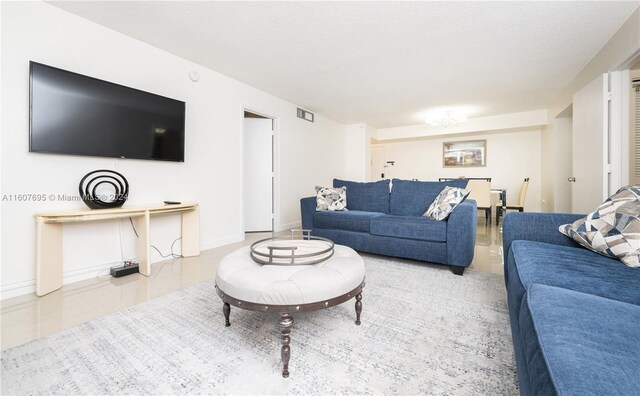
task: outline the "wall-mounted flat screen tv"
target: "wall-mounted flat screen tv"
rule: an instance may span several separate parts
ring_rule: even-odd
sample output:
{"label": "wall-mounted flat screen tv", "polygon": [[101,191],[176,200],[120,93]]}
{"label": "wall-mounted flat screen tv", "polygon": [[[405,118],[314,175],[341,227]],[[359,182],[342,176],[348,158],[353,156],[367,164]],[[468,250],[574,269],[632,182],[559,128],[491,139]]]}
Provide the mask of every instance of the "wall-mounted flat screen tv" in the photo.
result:
{"label": "wall-mounted flat screen tv", "polygon": [[141,159],[184,162],[185,125],[185,103],[180,101],[97,79],[30,61],[30,152]]}

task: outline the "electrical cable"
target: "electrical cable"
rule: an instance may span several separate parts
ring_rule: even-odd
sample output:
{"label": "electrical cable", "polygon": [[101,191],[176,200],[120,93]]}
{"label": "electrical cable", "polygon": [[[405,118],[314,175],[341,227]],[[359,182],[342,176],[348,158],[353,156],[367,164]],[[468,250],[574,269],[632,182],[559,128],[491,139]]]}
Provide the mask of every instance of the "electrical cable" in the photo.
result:
{"label": "electrical cable", "polygon": [[[183,238],[179,237],[172,242],[170,249],[170,253],[166,255],[165,255],[155,246],[153,245],[149,246],[156,250],[161,257],[162,258],[172,257],[173,258],[182,258],[183,256],[184,255],[179,255],[174,253],[174,246],[177,241]],[[137,238],[139,238],[139,234],[138,234],[134,224],[131,217],[129,217],[130,222],[133,230]]]}
{"label": "electrical cable", "polygon": [[[170,253],[165,255],[154,245],[150,245],[150,247],[156,250],[160,256],[162,259],[170,257],[173,258],[171,265],[178,258],[183,258],[183,255],[174,253],[174,247],[177,241],[183,239],[180,237],[175,239],[172,243],[170,247]],[[121,223],[118,224],[119,231],[119,235],[120,249],[122,262],[128,262],[124,260],[124,251],[123,247],[122,236]],[[130,223],[133,230],[137,238],[139,238],[139,235],[134,224],[132,217],[129,217]],[[109,274],[101,275],[104,270],[97,273],[97,278],[101,279],[105,279],[111,277]],[[110,267],[109,271],[113,268],[119,267],[121,265],[118,265]],[[160,271],[164,267],[164,263],[161,264]],[[139,256],[136,256],[135,259],[139,259]]]}
{"label": "electrical cable", "polygon": [[129,217],[130,222],[134,232],[137,238],[139,238],[139,236],[133,222],[131,217]]}
{"label": "electrical cable", "polygon": [[[116,263],[118,264],[112,266],[108,269],[104,269],[99,271],[96,276],[99,279],[104,279],[111,278],[111,276],[110,272],[112,268],[118,267],[120,263]],[[121,222],[118,222],[119,243],[121,256],[121,262],[125,262],[124,257],[124,252],[122,239],[122,235]],[[108,271],[104,274],[101,274],[106,271]]]}
{"label": "electrical cable", "polygon": [[121,255],[121,261],[124,262],[124,252],[123,247],[122,236],[121,221],[118,221],[119,240],[120,249]]}
{"label": "electrical cable", "polygon": [[172,242],[170,250],[170,253],[166,255],[163,255],[162,253],[156,246],[152,245],[150,246],[153,248],[158,252],[162,259],[163,258],[171,257],[174,258],[181,258],[184,256],[176,254],[175,254],[173,250],[175,243],[179,240],[183,238],[181,237],[179,237]]}

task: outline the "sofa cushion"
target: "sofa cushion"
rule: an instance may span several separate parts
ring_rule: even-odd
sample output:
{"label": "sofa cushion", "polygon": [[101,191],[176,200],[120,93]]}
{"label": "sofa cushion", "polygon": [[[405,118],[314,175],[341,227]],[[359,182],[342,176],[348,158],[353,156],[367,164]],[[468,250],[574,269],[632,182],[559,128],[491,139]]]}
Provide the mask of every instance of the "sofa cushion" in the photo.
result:
{"label": "sofa cushion", "polygon": [[371,219],[370,229],[370,233],[376,235],[439,242],[446,242],[447,232],[447,222],[439,221],[430,218],[409,216],[403,216],[385,215]]}
{"label": "sofa cushion", "polygon": [[371,182],[365,183],[349,181],[338,179],[333,179],[333,187],[347,187],[347,209],[351,210],[386,213],[389,214],[389,180],[383,180],[375,182]]}
{"label": "sofa cushion", "polygon": [[531,241],[514,241],[511,247],[512,251],[508,266],[509,278],[513,276],[520,285],[525,288],[534,283],[560,287],[629,303],[640,305],[640,271],[622,265],[615,259],[608,258],[579,247],[569,247]]}
{"label": "sofa cushion", "polygon": [[640,376],[637,371],[640,366],[640,344],[637,339],[638,324],[640,320],[640,307],[591,295],[543,285],[532,285],[523,301],[519,323],[526,359],[532,394],[619,395],[640,395]]}
{"label": "sofa cushion", "polygon": [[315,212],[313,220],[314,227],[320,228],[335,229],[369,233],[370,231],[370,219],[385,215],[383,213],[375,212],[357,211],[351,210],[349,211],[335,211]]}
{"label": "sofa cushion", "polygon": [[465,188],[468,182],[465,178],[442,182],[425,182],[397,179],[393,179],[393,183],[390,196],[390,202],[389,213],[393,215],[408,216],[421,216],[444,188],[448,186],[460,188]]}
{"label": "sofa cushion", "polygon": [[631,267],[640,267],[640,187],[634,186],[628,186],[621,188],[594,211],[585,217],[570,224],[561,225],[558,230],[586,248],[607,256],[620,259],[623,263]]}
{"label": "sofa cushion", "polygon": [[508,301],[509,306],[517,319],[524,294],[532,284],[541,284],[559,287],[638,305],[640,304],[640,271],[620,264],[618,260],[605,257],[580,247],[571,247],[561,246],[539,242],[518,240],[512,243],[507,265],[508,279],[507,277]]}

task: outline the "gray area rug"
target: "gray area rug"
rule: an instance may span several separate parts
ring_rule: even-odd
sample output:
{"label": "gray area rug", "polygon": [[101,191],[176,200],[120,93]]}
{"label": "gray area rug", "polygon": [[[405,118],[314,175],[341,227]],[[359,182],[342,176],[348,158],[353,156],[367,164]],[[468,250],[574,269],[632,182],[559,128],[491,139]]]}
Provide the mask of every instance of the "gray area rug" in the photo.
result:
{"label": "gray area rug", "polygon": [[363,293],[362,326],[355,326],[354,300],[325,310],[294,315],[295,322],[291,338],[290,379],[281,378],[280,341],[276,315],[244,311],[232,307],[230,328],[225,328],[221,302],[215,293],[213,281],[205,282],[2,352],[2,394],[390,394],[447,394],[451,395],[518,394],[517,383],[506,305],[506,295],[502,276],[467,270],[463,277],[454,276],[447,267],[426,266],[415,262],[366,255],[367,285]]}

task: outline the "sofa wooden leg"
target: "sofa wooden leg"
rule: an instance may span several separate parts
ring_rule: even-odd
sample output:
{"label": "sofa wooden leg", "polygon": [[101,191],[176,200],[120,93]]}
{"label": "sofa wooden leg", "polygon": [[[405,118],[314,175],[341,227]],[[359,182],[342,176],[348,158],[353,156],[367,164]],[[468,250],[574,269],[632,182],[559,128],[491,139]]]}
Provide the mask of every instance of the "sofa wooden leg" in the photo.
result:
{"label": "sofa wooden leg", "polygon": [[451,269],[454,274],[457,275],[462,276],[465,269],[465,267],[457,266],[450,266]]}

